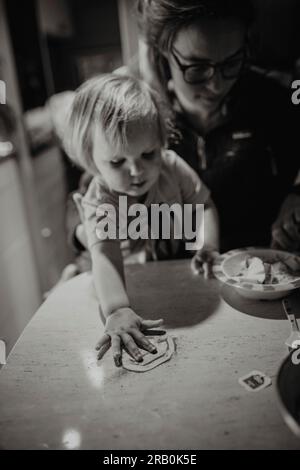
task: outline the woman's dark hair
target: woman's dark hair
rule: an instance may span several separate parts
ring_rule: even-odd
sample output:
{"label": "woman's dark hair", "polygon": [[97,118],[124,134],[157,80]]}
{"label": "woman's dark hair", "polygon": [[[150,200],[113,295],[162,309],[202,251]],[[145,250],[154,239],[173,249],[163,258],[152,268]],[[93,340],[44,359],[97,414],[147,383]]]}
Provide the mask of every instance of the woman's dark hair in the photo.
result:
{"label": "woman's dark hair", "polygon": [[137,17],[140,35],[149,48],[150,60],[162,87],[162,89],[166,91],[168,81],[170,77],[168,62],[165,56],[171,50],[175,37],[179,30],[192,24],[198,23],[203,19],[213,18],[217,19],[230,18],[237,18],[244,24],[247,31],[254,19],[254,9],[251,0],[137,0]]}
{"label": "woman's dark hair", "polygon": [[202,19],[213,18],[219,19],[226,18],[238,18],[248,29],[254,18],[254,9],[251,0],[137,0],[137,9],[138,21],[140,33],[148,44],[158,47],[165,52],[169,50],[178,31],[184,27],[198,22]]}

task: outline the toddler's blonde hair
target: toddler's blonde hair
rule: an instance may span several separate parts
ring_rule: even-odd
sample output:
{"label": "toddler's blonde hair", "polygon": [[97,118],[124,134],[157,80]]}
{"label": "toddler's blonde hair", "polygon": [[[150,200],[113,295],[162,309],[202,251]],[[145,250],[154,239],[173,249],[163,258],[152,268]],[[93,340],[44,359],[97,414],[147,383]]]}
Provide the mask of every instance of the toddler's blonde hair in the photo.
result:
{"label": "toddler's blonde hair", "polygon": [[74,162],[92,174],[96,174],[97,170],[93,158],[93,137],[96,126],[100,126],[109,145],[122,150],[126,145],[128,124],[136,122],[157,126],[161,146],[165,145],[166,137],[165,121],[162,114],[163,107],[156,92],[141,80],[128,76],[123,76],[115,74],[103,74],[87,81],[78,89],[71,107],[65,132],[64,145],[67,153]]}

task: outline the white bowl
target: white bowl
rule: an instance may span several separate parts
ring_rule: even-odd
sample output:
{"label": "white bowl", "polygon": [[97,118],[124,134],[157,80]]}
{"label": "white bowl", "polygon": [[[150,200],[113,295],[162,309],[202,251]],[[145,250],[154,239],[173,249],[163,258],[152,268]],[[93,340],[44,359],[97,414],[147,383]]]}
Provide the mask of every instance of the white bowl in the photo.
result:
{"label": "white bowl", "polygon": [[214,268],[213,269],[215,277],[225,284],[230,286],[240,295],[248,299],[267,300],[275,300],[286,296],[296,289],[300,288],[300,276],[296,276],[292,281],[278,284],[259,284],[249,281],[239,281],[235,278],[241,270],[241,263],[246,257],[253,256],[261,258],[265,261],[271,263],[275,262],[279,259],[283,261],[290,257],[295,255],[284,251],[259,248],[242,248],[244,249],[234,250],[220,256],[214,264]]}

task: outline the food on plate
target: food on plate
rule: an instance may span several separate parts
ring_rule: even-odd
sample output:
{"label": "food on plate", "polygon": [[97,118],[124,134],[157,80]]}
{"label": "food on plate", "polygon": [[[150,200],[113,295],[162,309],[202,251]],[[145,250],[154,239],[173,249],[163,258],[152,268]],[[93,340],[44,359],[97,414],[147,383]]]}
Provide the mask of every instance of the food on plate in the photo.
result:
{"label": "food on plate", "polygon": [[295,278],[300,276],[300,258],[296,256],[291,256],[284,259],[280,259],[278,257],[270,262],[255,256],[249,256],[244,259],[241,264],[241,269],[234,278],[236,280],[245,282],[246,281],[259,284],[278,284],[287,283],[295,280]]}

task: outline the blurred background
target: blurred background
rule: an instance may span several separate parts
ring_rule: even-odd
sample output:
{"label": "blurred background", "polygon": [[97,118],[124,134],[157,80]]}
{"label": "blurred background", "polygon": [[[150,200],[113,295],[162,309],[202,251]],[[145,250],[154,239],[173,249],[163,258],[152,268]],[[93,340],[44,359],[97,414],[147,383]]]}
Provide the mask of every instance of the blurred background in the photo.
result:
{"label": "blurred background", "polygon": [[[77,187],[80,172],[69,163],[59,145],[59,121],[53,122],[57,98],[68,97],[68,91],[76,88],[85,80],[98,73],[112,71],[122,65],[126,65],[138,52],[137,28],[134,15],[134,0],[0,0],[0,80],[5,81],[7,106],[0,104],[0,214],[1,220],[0,241],[0,339],[5,340],[9,351],[19,335],[42,301],[43,297],[57,282],[64,267],[71,262],[74,255],[68,245],[65,224],[67,194]],[[253,0],[258,14],[251,40],[254,65],[265,70],[289,88],[292,78],[300,78],[299,66],[296,61],[300,56],[300,0]]]}

